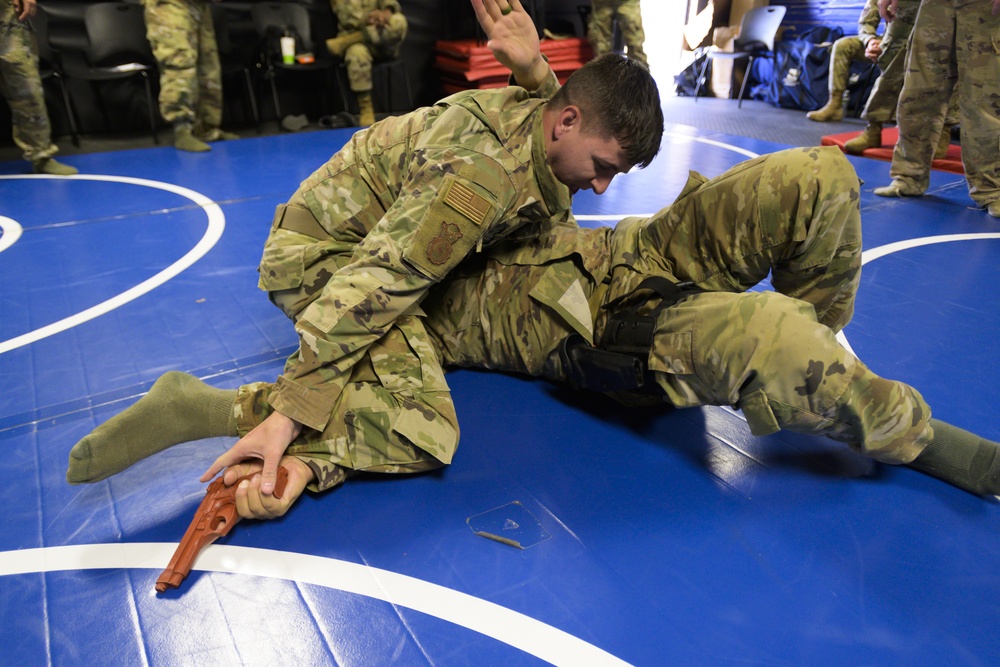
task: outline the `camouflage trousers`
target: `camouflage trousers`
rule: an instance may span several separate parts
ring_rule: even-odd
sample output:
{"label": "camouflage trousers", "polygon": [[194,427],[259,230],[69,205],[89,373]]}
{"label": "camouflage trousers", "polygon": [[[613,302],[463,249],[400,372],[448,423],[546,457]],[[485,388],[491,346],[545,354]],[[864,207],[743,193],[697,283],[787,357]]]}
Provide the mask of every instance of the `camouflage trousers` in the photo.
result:
{"label": "camouflage trousers", "polygon": [[613,26],[616,15],[628,56],[647,65],[647,57],[643,49],[645,38],[641,16],[639,0],[592,0],[587,32],[588,40],[596,56],[611,52],[613,48]]}
{"label": "camouflage trousers", "polygon": [[[425,471],[450,463],[459,438],[458,422],[448,386],[431,338],[426,333],[422,311],[402,316],[359,360],[342,391],[335,375],[331,374],[329,394],[338,397],[324,430],[305,429],[286,451],[306,461],[317,475],[316,491],[336,486],[354,472],[407,473]],[[321,293],[325,285],[339,269],[351,261],[358,240],[351,229],[342,230],[342,237],[318,240],[304,233],[278,228],[278,216],[271,236],[292,237],[274,241],[279,246],[311,246],[301,260],[302,274],[295,279],[296,287],[269,290],[269,298],[294,322]],[[275,384],[259,382],[239,387],[235,414],[239,433],[242,437],[274,411],[269,399]],[[288,205],[308,209],[300,193],[295,194]],[[313,390],[323,392],[323,384]]]}
{"label": "camouflage trousers", "polygon": [[51,140],[51,128],[38,69],[39,59],[36,41],[29,26],[17,21],[12,3],[5,3],[4,9],[0,9],[0,96],[7,100],[11,110],[13,140],[22,151],[25,159],[32,161],[52,157],[58,150]]}
{"label": "camouflage trousers", "polygon": [[929,172],[935,145],[945,122],[946,109],[953,94],[958,98],[958,121],[962,128],[962,156],[971,198],[983,206],[1000,198],[1000,63],[1000,15],[992,14],[992,3],[975,0],[924,0],[921,4],[911,36],[905,81],[900,96],[897,117],[900,136],[894,150],[890,175],[904,183],[908,189],[925,191],[929,184]]}
{"label": "camouflage trousers", "polygon": [[367,92],[372,90],[372,66],[377,61],[389,60],[397,58],[408,31],[408,23],[403,14],[397,12],[391,15],[388,26],[381,31],[370,25],[366,25],[362,31],[363,42],[349,46],[344,54],[344,58],[350,89],[355,92]]}
{"label": "camouflage trousers", "polygon": [[214,28],[208,3],[204,0],[144,0],[147,36],[159,65],[160,75],[159,107],[161,116],[169,123],[191,123],[197,136],[213,138],[221,125],[223,104],[220,63]]}
{"label": "camouflage trousers", "polygon": [[[909,39],[914,23],[920,0],[904,0],[899,3],[896,17],[888,25],[881,41],[882,51],[877,62],[881,72],[873,87],[862,116],[869,121],[883,124],[895,120],[896,110],[905,75]],[[945,127],[950,128],[958,123],[957,110],[958,103],[957,96],[952,95],[948,108],[945,121]]]}
{"label": "camouflage trousers", "polygon": [[[577,230],[575,239],[551,247],[549,256],[524,248],[492,256],[480,270],[440,285],[424,303],[428,330],[436,340],[446,364],[518,371],[565,381],[558,350],[561,341],[576,330],[554,304],[570,305],[573,297],[585,300],[595,317],[594,335],[600,339],[606,319],[600,307],[634,290],[647,276],[661,275],[676,281],[693,281],[706,292],[686,298],[659,314],[649,364],[667,401],[676,406],[731,405],[742,410],[754,434],[762,435],[782,429],[831,437],[885,463],[907,463],[931,440],[930,410],[916,389],[878,376],[836,341],[835,333],[851,319],[860,270],[859,181],[850,164],[835,147],[784,151],[749,161],[710,181],[694,176],[675,203],[648,219],[626,218],[613,230]],[[775,292],[747,292],[770,273]],[[625,403],[647,403],[648,396],[615,395]]]}

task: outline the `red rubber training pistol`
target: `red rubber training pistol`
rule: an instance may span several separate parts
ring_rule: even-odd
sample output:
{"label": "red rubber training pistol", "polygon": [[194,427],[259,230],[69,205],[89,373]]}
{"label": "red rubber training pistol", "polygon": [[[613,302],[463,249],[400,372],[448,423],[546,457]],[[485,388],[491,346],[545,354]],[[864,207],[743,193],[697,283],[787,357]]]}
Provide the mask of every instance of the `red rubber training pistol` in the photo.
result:
{"label": "red rubber training pistol", "polygon": [[[260,473],[253,473],[240,478],[231,486],[226,486],[221,475],[212,481],[208,487],[204,498],[198,508],[192,521],[172,557],[166,569],[158,577],[155,588],[160,594],[170,588],[177,588],[189,574],[196,558],[200,551],[220,537],[225,536],[241,518],[237,512],[235,500],[236,489],[243,480],[247,480]],[[280,499],[284,492],[289,473],[285,467],[279,467],[273,497]]]}

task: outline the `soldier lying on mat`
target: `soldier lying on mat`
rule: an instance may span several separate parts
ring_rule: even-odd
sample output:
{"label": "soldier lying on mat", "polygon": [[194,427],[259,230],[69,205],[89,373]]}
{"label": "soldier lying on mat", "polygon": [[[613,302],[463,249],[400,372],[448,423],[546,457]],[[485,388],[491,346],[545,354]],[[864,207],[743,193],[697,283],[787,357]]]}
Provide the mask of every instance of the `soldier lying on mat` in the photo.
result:
{"label": "soldier lying on mat", "polygon": [[[569,221],[526,243],[503,243],[467,260],[429,292],[420,309],[405,313],[427,332],[419,345],[392,330],[379,341],[380,351],[352,368],[341,412],[330,421],[336,436],[304,427],[289,447],[262,450],[247,436],[275,411],[261,382],[230,391],[215,389],[188,375],[168,372],[139,403],[102,425],[72,449],[67,477],[73,483],[94,482],[178,442],[227,435],[244,437],[208,470],[206,480],[227,465],[226,480],[283,465],[290,471],[287,489],[280,500],[262,490],[262,479],[247,482],[236,492],[240,516],[266,518],[282,515],[307,487],[317,491],[332,487],[358,471],[413,472],[436,468],[451,462],[437,447],[436,434],[458,434],[442,366],[480,367],[519,372],[606,391],[629,405],[663,401],[675,406],[730,405],[742,410],[754,434],[767,434],[782,429],[831,437],[878,461],[911,466],[975,493],[1000,494],[1000,445],[935,419],[917,390],[877,376],[834,339],[852,317],[861,264],[859,181],[850,164],[835,147],[787,150],[745,162],[711,181],[694,174],[675,202],[648,219],[627,218],[613,228],[584,230]],[[747,292],[770,273],[775,292]],[[353,407],[390,402],[396,406],[380,411]]]}

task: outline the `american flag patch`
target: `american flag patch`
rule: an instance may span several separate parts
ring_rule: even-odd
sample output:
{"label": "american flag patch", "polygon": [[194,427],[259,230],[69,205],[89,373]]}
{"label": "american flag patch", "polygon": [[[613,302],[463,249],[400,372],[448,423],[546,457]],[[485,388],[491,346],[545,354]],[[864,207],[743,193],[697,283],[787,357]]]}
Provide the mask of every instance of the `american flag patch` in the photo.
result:
{"label": "american flag patch", "polygon": [[478,225],[482,224],[490,211],[491,205],[487,200],[460,182],[454,181],[444,199],[445,203]]}

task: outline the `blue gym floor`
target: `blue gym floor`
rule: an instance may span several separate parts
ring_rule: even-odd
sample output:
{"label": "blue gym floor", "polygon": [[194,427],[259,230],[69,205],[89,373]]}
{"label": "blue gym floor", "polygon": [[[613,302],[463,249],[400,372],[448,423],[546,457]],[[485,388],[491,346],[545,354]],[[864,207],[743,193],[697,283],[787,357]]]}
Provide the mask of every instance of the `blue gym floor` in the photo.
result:
{"label": "blue gym floor", "polygon": [[[217,439],[177,446],[99,484],[71,488],[64,480],[68,451],[80,437],[133,402],[167,369],[189,371],[222,388],[275,377],[296,340],[290,324],[256,287],[256,267],[274,208],[350,137],[347,130],[226,141],[197,156],[162,147],[66,157],[82,174],[72,178],[26,176],[26,162],[0,162],[0,499],[5,525],[0,535],[0,662],[11,665],[532,665],[547,662],[569,665],[998,665],[1000,653],[1000,507],[911,470],[875,464],[832,442],[786,433],[755,439],[739,415],[729,410],[631,411],[539,381],[467,370],[448,374],[464,432],[454,465],[434,474],[353,480],[329,494],[305,496],[282,520],[240,523],[230,535],[204,551],[181,589],[156,596],[153,586],[205,493],[197,478],[234,440]],[[888,181],[888,163],[858,158],[867,260],[855,320],[845,331],[846,342],[875,372],[914,384],[943,419],[999,441],[1000,223],[972,207],[963,177],[935,172],[930,193],[921,199],[879,200],[870,190]],[[651,213],[671,202],[692,168],[712,177],[751,155],[782,149],[776,144],[670,126],[660,155],[647,170],[619,178],[602,198],[582,192],[573,205],[583,224],[611,224],[622,215]],[[521,549],[473,533],[481,522],[528,545]]]}

